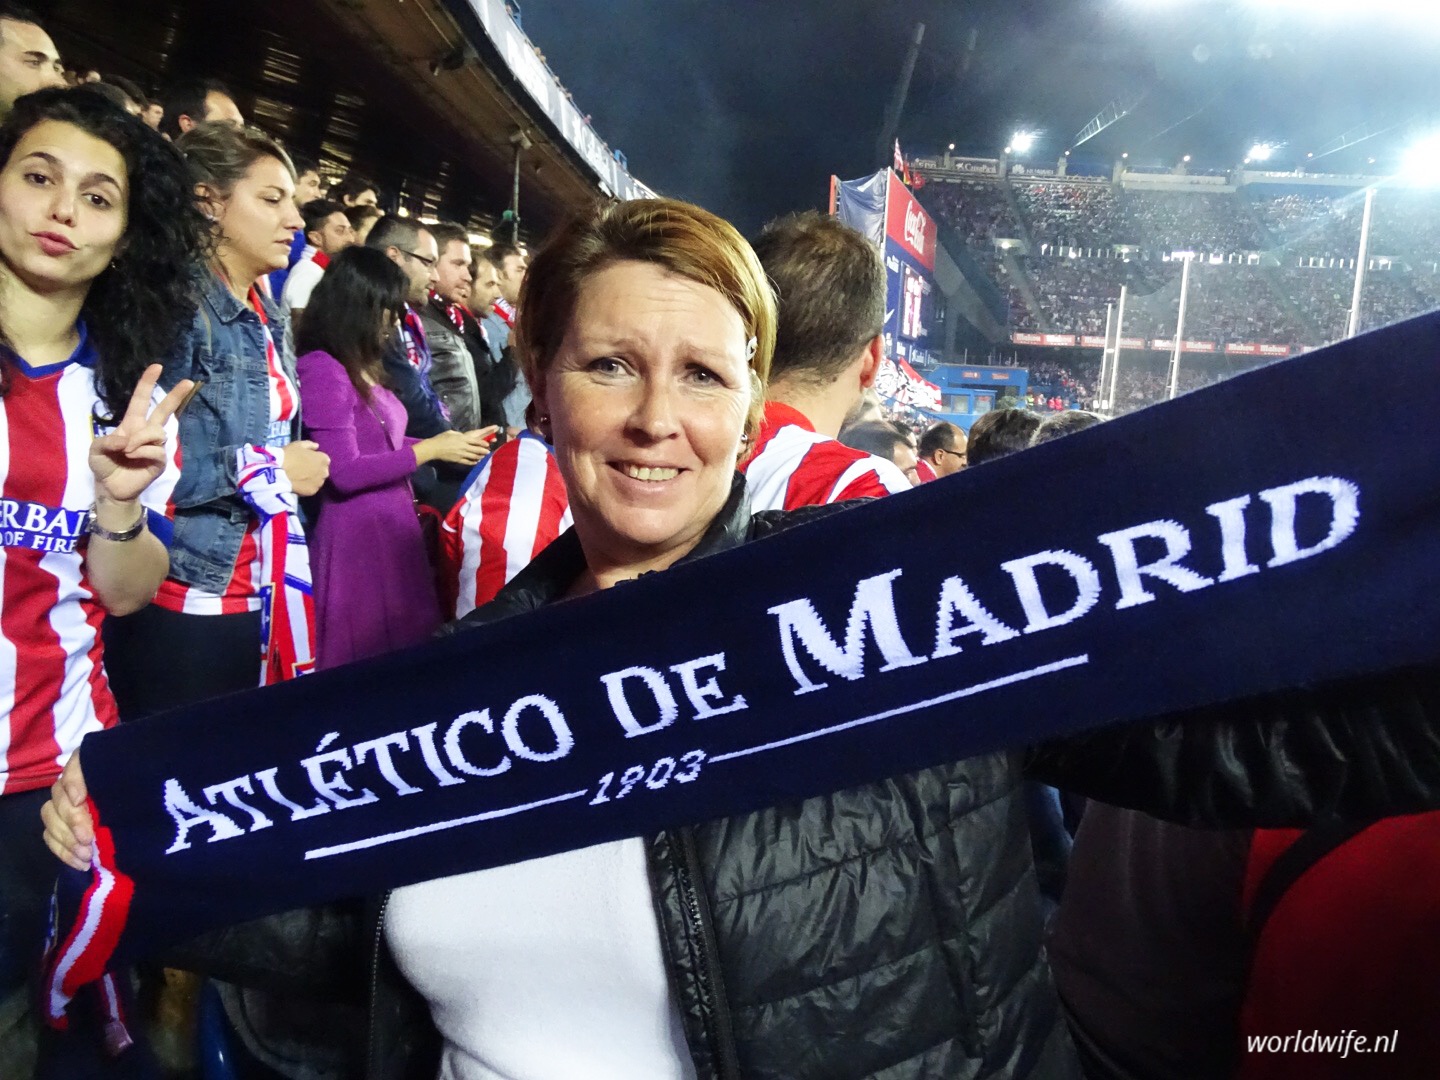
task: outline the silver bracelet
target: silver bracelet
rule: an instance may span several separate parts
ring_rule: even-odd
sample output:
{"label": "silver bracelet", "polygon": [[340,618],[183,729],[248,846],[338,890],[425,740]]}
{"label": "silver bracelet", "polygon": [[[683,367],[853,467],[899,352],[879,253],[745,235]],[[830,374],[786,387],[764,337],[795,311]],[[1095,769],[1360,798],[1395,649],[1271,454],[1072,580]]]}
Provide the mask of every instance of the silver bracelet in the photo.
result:
{"label": "silver bracelet", "polygon": [[111,542],[126,542],[136,539],[145,529],[147,516],[143,508],[138,521],[132,526],[122,531],[116,532],[108,530],[98,524],[96,512],[96,508],[92,506],[88,513],[86,524],[86,530],[89,534]]}

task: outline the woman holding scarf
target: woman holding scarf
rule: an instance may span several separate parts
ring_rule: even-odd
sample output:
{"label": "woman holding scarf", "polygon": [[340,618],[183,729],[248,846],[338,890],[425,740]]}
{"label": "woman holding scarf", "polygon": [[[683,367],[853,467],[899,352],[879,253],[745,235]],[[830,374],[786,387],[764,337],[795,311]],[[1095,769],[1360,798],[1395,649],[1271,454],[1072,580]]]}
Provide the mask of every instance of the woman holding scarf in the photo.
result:
{"label": "woman holding scarf", "polygon": [[[1354,693],[1302,690],[958,761],[763,810],[396,889],[373,905],[369,924],[354,924],[350,954],[371,962],[366,1080],[440,1076],[452,1080],[610,1078],[841,1080],[964,1077],[986,1080],[1078,1078],[1079,1067],[1048,969],[1021,784],[1029,777],[1194,824],[1301,823],[1325,809],[1376,815],[1440,801],[1440,743],[1434,736],[1437,688],[1429,677],[1358,681]],[[699,208],[669,200],[633,200],[576,214],[536,256],[523,291],[516,339],[542,433],[554,446],[575,524],[459,628],[526,613],[716,554],[842,507],[752,515],[734,466],[758,427],[776,331],[775,301],[755,254],[732,227]],[[298,991],[313,989],[321,934],[297,933],[277,918],[227,930],[199,946],[216,973],[247,970],[273,956]],[[94,837],[77,758],[43,811],[51,850],[73,868],[87,867]],[[354,994],[354,970],[335,971],[335,994]]]}
{"label": "woman holding scarf", "polygon": [[169,575],[152,606],[107,628],[116,696],[125,719],[137,719],[171,707],[290,678],[310,670],[314,661],[314,622],[306,551],[295,498],[316,493],[328,474],[328,459],[312,442],[300,441],[301,402],[288,320],[260,280],[286,264],[291,239],[303,222],[294,204],[295,179],[292,165],[280,145],[259,131],[221,123],[199,125],[176,142],[194,173],[196,199],[214,227],[213,253],[202,283],[202,302],[186,334],[165,362],[163,385],[192,379],[198,387],[180,422],[183,475],[174,492],[175,535]]}

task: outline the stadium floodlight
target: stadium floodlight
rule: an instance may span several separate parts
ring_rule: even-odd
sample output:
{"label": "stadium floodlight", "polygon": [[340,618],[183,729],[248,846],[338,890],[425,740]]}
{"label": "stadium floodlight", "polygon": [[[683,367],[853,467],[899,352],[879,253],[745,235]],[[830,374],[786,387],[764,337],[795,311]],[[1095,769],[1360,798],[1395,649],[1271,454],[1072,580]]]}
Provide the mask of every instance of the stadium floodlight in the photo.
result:
{"label": "stadium floodlight", "polygon": [[1250,149],[1246,159],[1261,162],[1268,161],[1273,155],[1275,151],[1275,147],[1271,144],[1267,143],[1256,143]]}
{"label": "stadium floodlight", "polygon": [[1192,155],[1186,154],[1182,159],[1184,163],[1190,163],[1192,159]]}
{"label": "stadium floodlight", "polygon": [[1014,152],[1021,155],[1029,153],[1034,147],[1038,137],[1033,132],[1023,131],[1016,131],[1011,139],[1010,145]]}
{"label": "stadium floodlight", "polygon": [[955,144],[951,142],[948,146],[948,149],[953,152],[955,149]]}
{"label": "stadium floodlight", "polygon": [[1128,160],[1129,155],[1128,152],[1123,152],[1121,156],[1122,160]]}
{"label": "stadium floodlight", "polygon": [[1440,179],[1440,132],[1436,132],[1418,138],[1405,152],[1402,159],[1401,173],[1409,179],[1435,182]]}

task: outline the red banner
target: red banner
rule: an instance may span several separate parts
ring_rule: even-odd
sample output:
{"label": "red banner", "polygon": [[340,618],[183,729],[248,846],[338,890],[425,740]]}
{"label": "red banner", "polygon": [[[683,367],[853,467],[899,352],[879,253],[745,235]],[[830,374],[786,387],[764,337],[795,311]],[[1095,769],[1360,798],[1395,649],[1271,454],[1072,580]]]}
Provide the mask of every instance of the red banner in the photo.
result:
{"label": "red banner", "polygon": [[886,235],[927,269],[933,271],[938,237],[936,225],[909,190],[892,174],[888,183]]}
{"label": "red banner", "polygon": [[1105,336],[1083,335],[1080,338],[1081,347],[1101,348],[1105,348],[1107,344]]}
{"label": "red banner", "polygon": [[1261,355],[1283,357],[1289,356],[1291,352],[1291,347],[1287,345],[1267,345],[1261,344],[1259,350]]}

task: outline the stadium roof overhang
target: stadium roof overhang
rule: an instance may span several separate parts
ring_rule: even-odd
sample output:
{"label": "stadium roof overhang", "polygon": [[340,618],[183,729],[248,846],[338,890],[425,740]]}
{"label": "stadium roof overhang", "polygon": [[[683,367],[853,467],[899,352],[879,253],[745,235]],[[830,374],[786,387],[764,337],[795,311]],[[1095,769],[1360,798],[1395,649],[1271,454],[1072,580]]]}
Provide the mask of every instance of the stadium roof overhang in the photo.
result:
{"label": "stadium roof overhang", "polygon": [[602,142],[498,0],[255,0],[239,5],[223,0],[57,0],[40,6],[66,60],[135,79],[148,89],[191,75],[220,77],[234,88],[242,107],[255,122],[304,151],[317,152],[332,169],[354,168],[375,178],[414,212],[491,224],[511,201],[516,144],[522,145],[520,193],[524,233],[537,238],[564,211],[598,195],[645,193]]}

